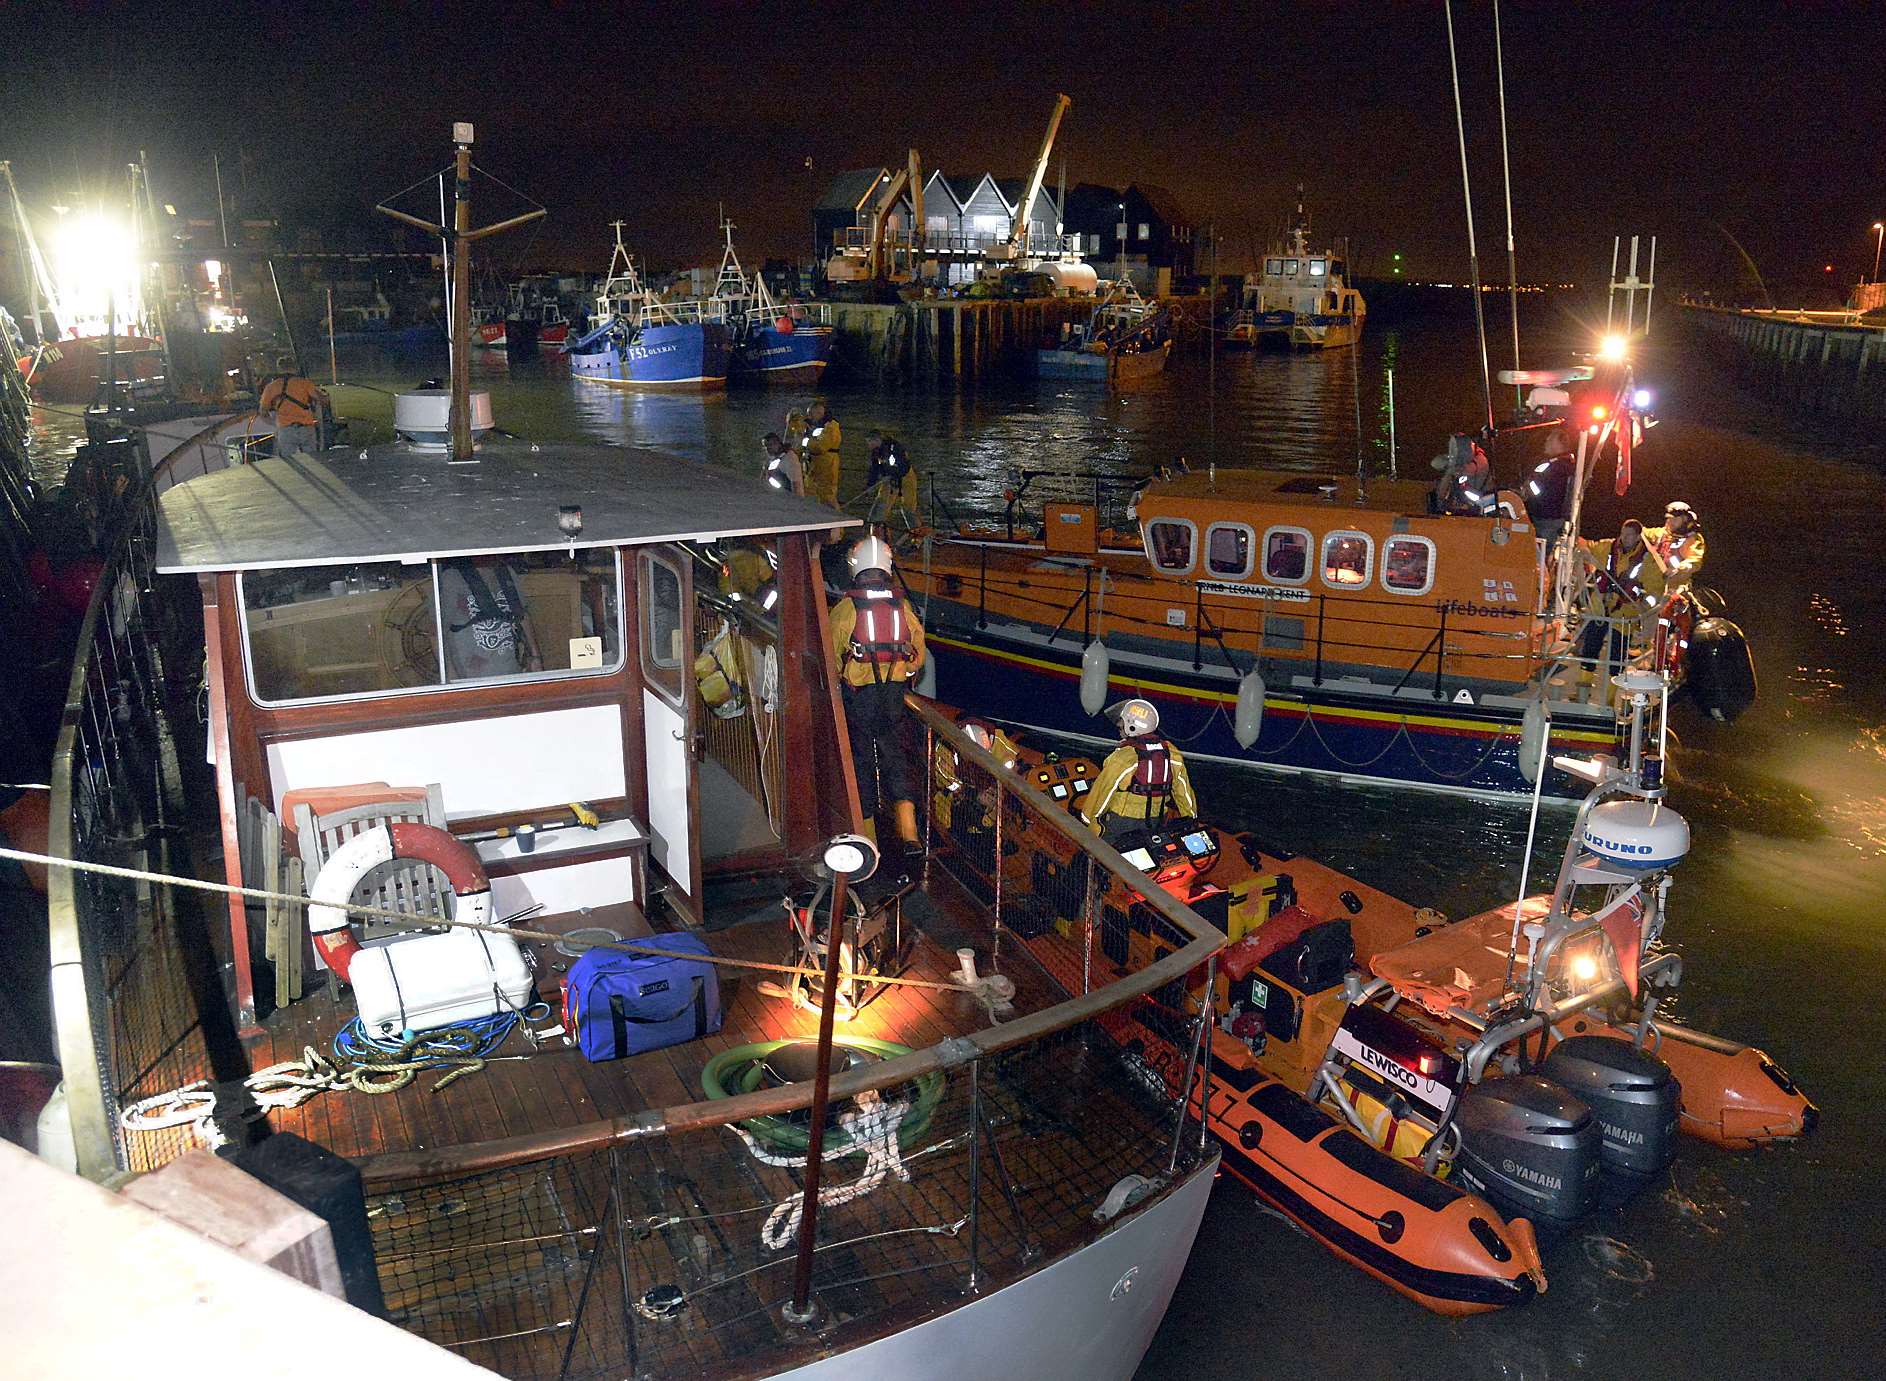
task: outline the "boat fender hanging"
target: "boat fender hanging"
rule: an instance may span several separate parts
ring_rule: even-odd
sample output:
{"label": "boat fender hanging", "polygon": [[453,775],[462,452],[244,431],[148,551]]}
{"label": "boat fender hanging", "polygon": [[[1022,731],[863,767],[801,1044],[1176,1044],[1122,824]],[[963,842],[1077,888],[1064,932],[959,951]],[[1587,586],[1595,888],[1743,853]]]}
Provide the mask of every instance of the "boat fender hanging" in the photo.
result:
{"label": "boat fender hanging", "polygon": [[1267,689],[1260,672],[1254,667],[1239,680],[1234,717],[1234,734],[1240,746],[1247,749],[1251,748],[1259,738],[1261,732]]}
{"label": "boat fender hanging", "polygon": [[1104,642],[1097,638],[1085,648],[1082,656],[1080,682],[1080,700],[1084,712],[1091,716],[1100,714],[1107,701],[1110,676],[1110,654]]}
{"label": "boat fender hanging", "polygon": [[357,886],[376,867],[397,858],[432,864],[444,873],[457,899],[453,920],[488,925],[491,917],[490,883],[475,850],[443,829],[416,822],[393,822],[360,833],[329,856],[310,889],[309,928],[318,952],[343,983],[348,981],[350,965],[361,948],[350,927],[345,907]]}
{"label": "boat fender hanging", "polygon": [[1549,721],[1541,701],[1535,700],[1527,705],[1522,717],[1518,764],[1523,779],[1529,784],[1535,784],[1538,779]]}

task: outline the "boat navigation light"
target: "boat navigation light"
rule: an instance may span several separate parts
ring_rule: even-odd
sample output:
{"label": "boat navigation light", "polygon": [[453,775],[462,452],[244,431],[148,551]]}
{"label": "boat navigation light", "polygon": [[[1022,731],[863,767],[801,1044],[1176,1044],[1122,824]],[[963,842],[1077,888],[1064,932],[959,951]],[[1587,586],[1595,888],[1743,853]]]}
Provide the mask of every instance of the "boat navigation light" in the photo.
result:
{"label": "boat navigation light", "polygon": [[1604,405],[1595,405],[1592,409],[1592,416],[1595,421],[1603,421],[1609,414],[1608,408]]}
{"label": "boat navigation light", "polygon": [[1613,333],[1605,335],[1601,340],[1598,353],[1600,358],[1608,362],[1621,362],[1626,358],[1628,351],[1628,341],[1622,334]]}
{"label": "boat navigation light", "polygon": [[1587,986],[1597,978],[1599,971],[1599,966],[1595,957],[1590,952],[1581,952],[1572,957],[1570,967],[1573,980],[1582,987]]}
{"label": "boat navigation light", "polygon": [[1632,396],[1632,408],[1641,411],[1646,410],[1651,406],[1653,399],[1651,391],[1647,389],[1637,389]]}

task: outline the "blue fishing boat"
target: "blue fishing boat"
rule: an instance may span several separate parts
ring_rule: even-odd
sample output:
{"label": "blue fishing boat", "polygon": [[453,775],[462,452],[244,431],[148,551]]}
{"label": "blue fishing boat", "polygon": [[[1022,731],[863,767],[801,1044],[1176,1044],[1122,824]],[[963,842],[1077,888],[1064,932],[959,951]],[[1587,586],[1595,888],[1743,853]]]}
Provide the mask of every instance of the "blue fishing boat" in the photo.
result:
{"label": "blue fishing boat", "polygon": [[567,348],[574,376],[591,382],[620,387],[709,390],[726,386],[733,338],[724,304],[716,300],[667,302],[645,287],[621,239],[622,222],[615,222],[616,239],[609,273],[598,296],[592,327]]}
{"label": "blue fishing boat", "polygon": [[745,275],[731,240],[732,222],[722,222],[726,241],[714,297],[723,304],[734,336],[730,373],[732,381],[804,385],[817,383],[832,358],[836,338],[827,306],[777,302],[761,274]]}

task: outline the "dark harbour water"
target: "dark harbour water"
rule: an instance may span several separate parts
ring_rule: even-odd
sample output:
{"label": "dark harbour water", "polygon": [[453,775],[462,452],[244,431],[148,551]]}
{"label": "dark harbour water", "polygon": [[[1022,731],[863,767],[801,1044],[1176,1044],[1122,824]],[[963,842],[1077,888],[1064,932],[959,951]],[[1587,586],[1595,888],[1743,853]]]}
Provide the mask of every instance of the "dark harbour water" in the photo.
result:
{"label": "dark harbour water", "polygon": [[[1602,1211],[1548,1255],[1549,1292],[1522,1310],[1455,1323],[1429,1314],[1329,1255],[1227,1178],[1219,1185],[1185,1278],[1141,1371],[1145,1377],[1433,1376],[1462,1381],[1631,1376],[1645,1378],[1881,1376],[1886,1229],[1867,1152],[1886,1098],[1879,1070],[1886,1030],[1874,988],[1886,971],[1886,591],[1878,566],[1886,464],[1883,439],[1780,416],[1697,366],[1663,320],[1639,367],[1665,419],[1638,453],[1636,488],[1619,501],[1600,477],[1589,531],[1685,497],[1702,512],[1711,547],[1705,582],[1720,588],[1755,645],[1761,702],[1732,729],[1678,713],[1682,776],[1670,799],[1692,821],[1693,852],[1678,874],[1667,936],[1686,957],[1686,986],[1673,1008],[1693,1025],[1764,1045],[1820,1102],[1825,1119],[1807,1143],[1737,1155],[1687,1141],[1672,1174],[1629,1206]],[[1094,468],[1126,476],[1175,459],[1351,471],[1360,446],[1372,471],[1387,467],[1383,365],[1393,359],[1401,473],[1423,476],[1446,431],[1473,426],[1481,408],[1470,307],[1453,315],[1371,324],[1359,354],[1183,358],[1151,386],[1119,398],[1074,384],[1005,382],[962,391],[835,384],[825,392],[846,429],[846,494],[862,481],[863,433],[874,424],[894,429],[956,509],[996,508],[1014,467]],[[1200,767],[1199,791],[1215,819],[1252,826],[1392,893],[1461,915],[1500,903],[1516,889],[1527,822],[1524,808]],[[704,399],[622,394],[573,381],[556,362],[485,359],[476,367],[504,428],[539,439],[630,441],[681,451],[712,465],[757,470],[758,440],[797,399],[775,390]],[[439,362],[344,358],[338,402],[362,441],[385,435],[389,393],[442,368]],[[1574,311],[1533,301],[1523,324],[1530,361],[1533,343],[1583,335]],[[1533,866],[1543,886],[1563,845],[1570,812],[1546,812]]]}

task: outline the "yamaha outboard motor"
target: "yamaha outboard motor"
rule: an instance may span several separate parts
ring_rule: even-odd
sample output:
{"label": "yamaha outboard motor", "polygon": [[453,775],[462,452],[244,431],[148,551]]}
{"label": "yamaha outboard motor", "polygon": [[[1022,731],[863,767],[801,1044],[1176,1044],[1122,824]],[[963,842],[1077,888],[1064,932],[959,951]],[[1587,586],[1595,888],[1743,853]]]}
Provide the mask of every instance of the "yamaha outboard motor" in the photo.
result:
{"label": "yamaha outboard motor", "polygon": [[1566,1226],[1591,1211],[1599,1200],[1602,1131],[1591,1110],[1564,1088],[1536,1075],[1511,1075],[1487,1080],[1462,1095],[1455,1116],[1462,1146],[1453,1163],[1452,1179],[1489,1200],[1507,1216],[1524,1216],[1541,1229]]}
{"label": "yamaha outboard motor", "polygon": [[1738,626],[1726,618],[1714,615],[1698,620],[1690,634],[1685,685],[1694,696],[1699,707],[1713,719],[1732,723],[1756,699],[1756,678],[1747,639]]}
{"label": "yamaha outboard motor", "polygon": [[1625,1040],[1612,1036],[1583,1035],[1571,1037],[1557,1045],[1540,1067],[1540,1074],[1569,1090],[1593,1111],[1602,1132],[1601,1159],[1605,1172],[1642,1180],[1666,1170],[1676,1157],[1680,1085],[1663,1061]]}

